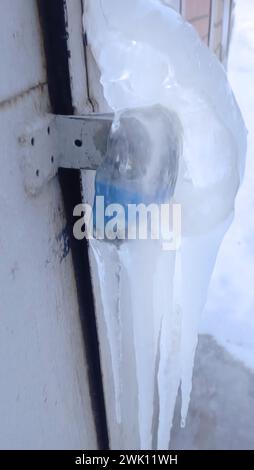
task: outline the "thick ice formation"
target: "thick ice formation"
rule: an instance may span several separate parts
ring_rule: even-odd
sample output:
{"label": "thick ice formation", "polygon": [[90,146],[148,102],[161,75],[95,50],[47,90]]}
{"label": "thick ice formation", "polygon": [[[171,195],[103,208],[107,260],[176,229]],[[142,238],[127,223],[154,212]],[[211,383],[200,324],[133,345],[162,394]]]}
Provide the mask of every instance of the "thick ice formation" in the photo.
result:
{"label": "thick ice formation", "polygon": [[[193,366],[199,318],[205,303],[208,286],[220,243],[233,218],[235,198],[243,175],[246,149],[246,132],[244,123],[223,69],[215,57],[201,41],[193,28],[174,11],[159,0],[86,0],[85,23],[93,54],[101,72],[101,81],[107,103],[116,112],[125,109],[147,107],[160,104],[179,117],[183,131],[183,150],[179,161],[178,176],[173,200],[182,205],[182,249],[175,253],[162,252],[159,241],[125,241],[120,246],[101,241],[91,241],[91,248],[97,262],[101,283],[101,295],[110,348],[114,382],[117,419],[121,421],[121,401],[123,374],[121,366],[124,336],[129,333],[124,330],[125,315],[129,315],[133,333],[133,345],[135,352],[135,364],[128,364],[135,371],[138,390],[138,405],[140,448],[149,449],[157,442],[157,448],[164,449],[168,447],[176,397],[180,383],[182,394],[182,426],[186,419],[190,397]],[[123,289],[129,289],[131,311],[124,308]],[[158,395],[159,411],[157,428],[154,407]]]}
{"label": "thick ice formation", "polygon": [[[182,151],[182,129],[177,115],[158,104],[153,106],[124,110],[116,114],[108,140],[107,153],[102,164],[98,169],[96,175],[96,197],[103,196],[105,207],[121,204],[126,215],[123,219],[122,227],[118,227],[118,238],[133,238],[127,231],[128,215],[128,206],[143,204],[147,206],[154,203],[159,204],[167,203],[174,196],[178,175],[179,161]],[[98,238],[104,230],[99,222],[96,234]],[[114,233],[108,233],[108,238],[114,237]],[[96,208],[95,204],[94,219],[96,220]]]}

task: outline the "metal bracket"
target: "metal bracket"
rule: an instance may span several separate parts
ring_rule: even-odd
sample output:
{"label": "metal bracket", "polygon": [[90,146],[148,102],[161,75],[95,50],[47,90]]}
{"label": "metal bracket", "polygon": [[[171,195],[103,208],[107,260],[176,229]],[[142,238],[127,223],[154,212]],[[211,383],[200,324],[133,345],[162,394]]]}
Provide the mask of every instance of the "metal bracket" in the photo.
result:
{"label": "metal bracket", "polygon": [[59,168],[80,169],[88,169],[95,170],[102,162],[106,152],[107,145],[107,141],[113,119],[113,115],[109,114],[94,114],[82,116],[60,116],[50,115],[37,121],[24,132],[19,138],[19,142],[24,148],[21,165],[25,188],[30,195],[36,195],[40,193],[43,188],[57,173]]}

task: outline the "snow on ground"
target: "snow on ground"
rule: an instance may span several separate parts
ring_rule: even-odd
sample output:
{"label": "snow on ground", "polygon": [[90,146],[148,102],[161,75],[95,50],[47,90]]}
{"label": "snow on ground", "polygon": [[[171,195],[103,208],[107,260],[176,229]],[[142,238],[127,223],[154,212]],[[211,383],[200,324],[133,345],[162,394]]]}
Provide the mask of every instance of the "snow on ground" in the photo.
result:
{"label": "snow on ground", "polygon": [[254,369],[254,85],[254,0],[236,0],[235,19],[234,31],[231,45],[228,68],[229,78],[242,112],[249,132],[247,161],[245,178],[237,199],[236,206],[235,220],[222,245],[212,281],[207,304],[201,326],[201,333],[210,334],[235,357],[241,360],[249,367]]}

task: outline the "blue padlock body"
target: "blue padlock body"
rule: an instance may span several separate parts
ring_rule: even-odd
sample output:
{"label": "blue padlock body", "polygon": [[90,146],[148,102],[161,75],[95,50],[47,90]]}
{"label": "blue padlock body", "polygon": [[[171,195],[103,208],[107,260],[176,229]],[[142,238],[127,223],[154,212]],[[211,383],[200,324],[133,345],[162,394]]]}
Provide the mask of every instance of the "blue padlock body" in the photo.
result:
{"label": "blue padlock body", "polygon": [[[128,225],[128,205],[138,205],[143,204],[147,206],[151,204],[162,204],[168,201],[168,196],[165,191],[161,191],[154,195],[155,194],[146,195],[139,191],[136,184],[131,183],[132,189],[127,189],[119,184],[110,184],[100,179],[96,179],[95,186],[95,198],[94,202],[93,211],[94,231],[96,228],[96,196],[104,197],[104,206],[105,210],[109,205],[114,204],[119,204],[124,208],[125,212],[125,220],[126,228]],[[106,216],[104,210],[104,226],[115,216]]]}

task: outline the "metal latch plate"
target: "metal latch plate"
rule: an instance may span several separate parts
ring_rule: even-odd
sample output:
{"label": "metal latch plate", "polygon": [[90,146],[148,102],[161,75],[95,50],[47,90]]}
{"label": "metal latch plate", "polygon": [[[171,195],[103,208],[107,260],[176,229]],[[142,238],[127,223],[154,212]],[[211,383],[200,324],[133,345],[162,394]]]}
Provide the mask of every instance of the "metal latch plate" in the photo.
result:
{"label": "metal latch plate", "polygon": [[19,142],[23,149],[21,164],[25,188],[28,193],[32,195],[37,195],[43,188],[57,173],[59,168],[80,169],[86,169],[95,170],[101,164],[106,153],[107,141],[113,119],[113,115],[109,114],[101,115],[94,114],[83,116],[59,116],[49,115],[37,121],[24,132],[19,138]]}

